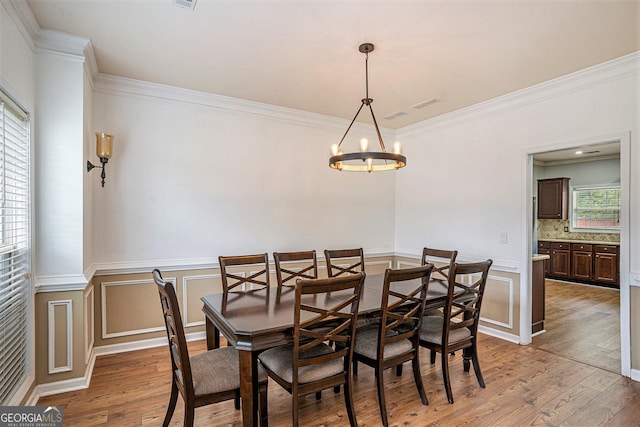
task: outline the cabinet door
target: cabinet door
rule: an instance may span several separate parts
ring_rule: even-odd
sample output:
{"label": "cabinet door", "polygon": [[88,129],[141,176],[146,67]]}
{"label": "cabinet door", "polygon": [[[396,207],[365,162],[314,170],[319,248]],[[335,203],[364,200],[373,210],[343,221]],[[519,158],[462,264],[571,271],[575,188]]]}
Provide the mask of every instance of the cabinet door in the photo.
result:
{"label": "cabinet door", "polygon": [[[543,270],[545,277],[549,275],[551,271],[551,257],[549,259],[545,259],[543,263],[544,265],[544,270]],[[543,255],[547,255],[551,256],[551,251],[550,249],[540,249],[539,248],[538,253]]]}
{"label": "cabinet door", "polygon": [[558,277],[567,278],[571,277],[570,264],[570,250],[566,249],[553,249],[551,256],[552,259],[551,264],[551,275]]}
{"label": "cabinet door", "polygon": [[590,280],[592,279],[592,264],[593,266],[592,252],[580,251],[572,251],[572,277],[577,279]]}
{"label": "cabinet door", "polygon": [[557,178],[551,179],[538,180],[538,195],[537,202],[538,208],[537,217],[540,219],[567,219],[568,215],[568,178]]}
{"label": "cabinet door", "polygon": [[617,254],[613,253],[596,252],[594,265],[595,275],[595,280],[605,283],[618,284],[618,259]]}

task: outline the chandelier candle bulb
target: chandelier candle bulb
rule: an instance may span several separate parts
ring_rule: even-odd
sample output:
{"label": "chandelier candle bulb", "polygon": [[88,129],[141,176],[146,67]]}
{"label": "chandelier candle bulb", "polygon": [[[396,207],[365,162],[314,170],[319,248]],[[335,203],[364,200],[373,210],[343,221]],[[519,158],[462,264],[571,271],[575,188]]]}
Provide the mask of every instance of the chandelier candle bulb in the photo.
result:
{"label": "chandelier candle bulb", "polygon": [[393,145],[393,153],[396,154],[401,154],[401,144],[399,141],[395,141]]}
{"label": "chandelier candle bulb", "polygon": [[368,141],[366,138],[362,138],[360,141],[360,146],[361,152],[367,152],[368,150]]}
{"label": "chandelier candle bulb", "polygon": [[337,155],[339,151],[338,144],[332,144],[331,147],[331,152],[333,156]]}

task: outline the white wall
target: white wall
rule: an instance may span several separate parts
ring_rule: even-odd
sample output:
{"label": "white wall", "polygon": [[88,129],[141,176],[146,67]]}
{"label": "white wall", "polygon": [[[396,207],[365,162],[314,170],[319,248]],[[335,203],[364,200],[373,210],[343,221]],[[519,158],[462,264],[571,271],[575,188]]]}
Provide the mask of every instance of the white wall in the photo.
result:
{"label": "white wall", "polygon": [[[99,268],[129,265],[189,265],[199,262],[217,262],[217,256],[278,251],[355,247],[364,247],[366,253],[393,252],[395,173],[363,174],[336,171],[328,168],[329,146],[338,141],[349,122],[317,119],[305,121],[305,115],[299,113],[296,121],[281,115],[276,107],[263,107],[259,113],[236,111],[218,98],[194,93],[193,98],[169,99],[176,89],[151,86],[151,95],[130,93],[131,81],[113,79],[95,95],[94,126],[115,134],[113,159],[108,164],[106,187],[96,191],[94,199],[94,256]],[[360,139],[356,129],[352,137]]]}
{"label": "white wall", "polygon": [[[426,122],[398,131],[398,139],[403,140],[410,165],[405,172],[396,176],[396,252],[416,253],[425,245],[458,249],[462,257],[492,258],[499,264],[521,266],[528,261],[523,256],[526,222],[526,151],[568,141],[637,130],[637,109],[636,74],[628,72],[638,65],[626,61],[601,76],[584,73],[579,77],[562,79]],[[632,207],[632,229],[636,234],[631,236],[631,250],[632,270],[640,270],[637,243],[640,239],[638,224],[638,201]],[[640,165],[637,150],[632,150],[632,164]],[[631,187],[637,188],[640,183],[638,175],[632,175]],[[508,244],[499,243],[501,232],[508,232]]]}
{"label": "white wall", "polygon": [[[606,160],[600,160],[543,167],[540,168],[540,175],[537,179],[561,177],[570,177],[570,186],[585,185],[591,185],[620,183],[620,159],[608,159]],[[534,186],[535,192],[537,192],[537,186]]]}

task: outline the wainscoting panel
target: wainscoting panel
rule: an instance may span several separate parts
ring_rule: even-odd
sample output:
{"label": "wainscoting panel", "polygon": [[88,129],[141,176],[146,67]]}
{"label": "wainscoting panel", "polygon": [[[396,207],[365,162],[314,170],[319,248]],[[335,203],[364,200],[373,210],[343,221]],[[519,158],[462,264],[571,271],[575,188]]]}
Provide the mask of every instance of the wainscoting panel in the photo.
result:
{"label": "wainscoting panel", "polygon": [[48,374],[67,372],[73,370],[73,307],[72,300],[48,301]]}

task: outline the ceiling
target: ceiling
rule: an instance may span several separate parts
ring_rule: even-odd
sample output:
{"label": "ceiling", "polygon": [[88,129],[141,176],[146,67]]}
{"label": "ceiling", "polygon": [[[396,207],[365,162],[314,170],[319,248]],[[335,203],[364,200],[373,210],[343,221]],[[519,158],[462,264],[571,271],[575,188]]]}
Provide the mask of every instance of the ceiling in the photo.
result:
{"label": "ceiling", "polygon": [[[373,107],[380,126],[395,129],[525,88],[638,50],[639,1],[588,0],[441,0],[197,0],[194,10],[177,7],[172,0],[27,0],[40,27],[85,37],[91,39],[100,73],[124,77],[260,102],[348,119],[352,118],[365,95],[364,56],[357,48],[363,42],[372,42],[376,48],[369,56],[369,95],[375,100]],[[432,99],[439,100],[419,109],[411,106]],[[407,113],[392,119],[383,118],[398,112]]]}

